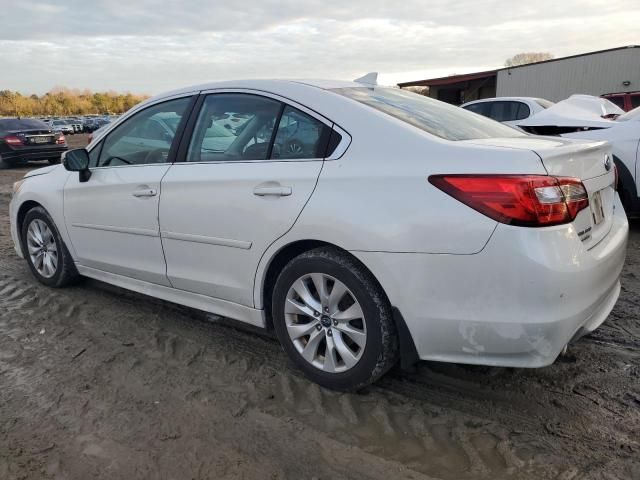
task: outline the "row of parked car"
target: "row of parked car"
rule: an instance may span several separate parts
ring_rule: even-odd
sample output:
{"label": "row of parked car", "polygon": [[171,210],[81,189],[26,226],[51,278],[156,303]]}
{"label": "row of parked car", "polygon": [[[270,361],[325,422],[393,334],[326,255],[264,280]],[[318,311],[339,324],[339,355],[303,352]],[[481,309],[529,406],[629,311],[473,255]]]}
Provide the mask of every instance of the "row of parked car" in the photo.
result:
{"label": "row of parked car", "polygon": [[91,133],[114,120],[117,117],[107,116],[87,116],[83,117],[42,117],[38,119],[41,120],[52,128],[53,130],[62,132],[64,134]]}
{"label": "row of parked car", "polygon": [[467,110],[493,119],[533,135],[560,136],[570,138],[593,140],[605,140],[611,143],[613,153],[613,159],[618,175],[618,190],[623,204],[628,214],[634,216],[640,215],[640,175],[637,166],[640,161],[640,106],[626,112],[608,98],[585,95],[573,95],[567,99],[556,103],[541,98],[523,97],[502,97],[483,99],[464,103],[461,107]]}

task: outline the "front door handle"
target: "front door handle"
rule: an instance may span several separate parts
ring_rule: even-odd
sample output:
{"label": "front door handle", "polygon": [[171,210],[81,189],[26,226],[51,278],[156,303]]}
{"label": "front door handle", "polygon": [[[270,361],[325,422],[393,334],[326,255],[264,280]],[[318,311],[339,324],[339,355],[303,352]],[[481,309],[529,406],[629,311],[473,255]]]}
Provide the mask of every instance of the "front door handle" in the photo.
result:
{"label": "front door handle", "polygon": [[143,189],[136,190],[131,194],[135,197],[152,197],[157,195],[157,191],[155,189],[151,188],[145,188]]}
{"label": "front door handle", "polygon": [[288,186],[256,186],[253,191],[254,195],[259,196],[290,196],[292,193],[292,188]]}

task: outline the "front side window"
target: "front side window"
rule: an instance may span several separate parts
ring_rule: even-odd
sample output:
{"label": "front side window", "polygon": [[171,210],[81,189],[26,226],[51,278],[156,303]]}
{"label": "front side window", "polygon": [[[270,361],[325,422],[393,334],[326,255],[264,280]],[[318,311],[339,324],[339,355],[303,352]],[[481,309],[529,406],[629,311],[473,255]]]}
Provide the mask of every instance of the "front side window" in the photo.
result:
{"label": "front side window", "polygon": [[473,115],[461,108],[401,89],[380,87],[345,87],[331,90],[332,91],[385,113],[431,134],[447,140],[455,141],[499,137],[512,137],[526,135],[514,129],[478,115]]}
{"label": "front side window", "polygon": [[126,120],[109,133],[100,146],[96,146],[94,150],[100,150],[97,167],[167,163],[168,156],[177,128],[171,127],[171,122],[180,121],[185,113],[191,99],[190,96],[157,104],[141,111]]}

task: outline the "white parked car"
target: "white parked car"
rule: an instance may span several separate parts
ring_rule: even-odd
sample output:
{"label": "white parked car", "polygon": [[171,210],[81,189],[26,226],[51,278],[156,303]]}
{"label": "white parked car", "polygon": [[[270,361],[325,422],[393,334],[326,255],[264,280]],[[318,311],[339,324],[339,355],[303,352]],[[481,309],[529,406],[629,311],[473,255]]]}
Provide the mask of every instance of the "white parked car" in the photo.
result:
{"label": "white parked car", "polygon": [[[11,232],[16,248],[40,283],[55,287],[68,285],[80,275],[274,330],[287,353],[309,378],[332,389],[356,389],[379,378],[400,359],[405,366],[419,359],[517,367],[539,367],[551,364],[568,343],[597,328],[607,317],[621,292],[619,278],[625,259],[628,223],[615,189],[609,144],[530,136],[457,107],[405,91],[352,82],[253,80],[216,83],[174,91],[145,101],[114,122],[85,148],[68,152],[61,165],[32,171],[16,184],[10,206]],[[139,137],[138,147],[131,147],[131,134],[168,115],[181,117],[171,141],[162,146]],[[207,147],[208,131],[228,114],[248,119],[222,148]]]}
{"label": "white parked car", "polygon": [[48,122],[44,122],[49,125],[52,130],[66,134],[74,134],[74,130],[73,126],[68,123],[67,121],[63,120],[49,120]]}
{"label": "white parked car", "polygon": [[555,104],[545,99],[530,97],[497,97],[473,101],[462,104],[461,107],[465,109],[511,126],[516,127],[519,121],[523,120]]}

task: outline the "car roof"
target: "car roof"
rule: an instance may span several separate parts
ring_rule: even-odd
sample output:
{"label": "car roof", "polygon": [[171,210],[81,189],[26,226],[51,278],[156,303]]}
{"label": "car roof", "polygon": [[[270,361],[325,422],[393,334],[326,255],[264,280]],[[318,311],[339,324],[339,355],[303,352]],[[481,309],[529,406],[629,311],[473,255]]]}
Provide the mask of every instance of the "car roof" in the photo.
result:
{"label": "car roof", "polygon": [[292,84],[305,86],[316,89],[323,89],[365,87],[366,85],[355,82],[325,79],[250,79],[246,80],[233,80],[213,82],[189,86],[182,88],[162,93],[151,98],[146,102],[193,92],[228,88],[249,89],[269,91],[280,91],[292,86]]}

